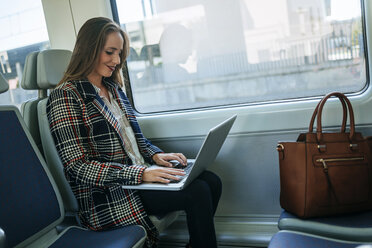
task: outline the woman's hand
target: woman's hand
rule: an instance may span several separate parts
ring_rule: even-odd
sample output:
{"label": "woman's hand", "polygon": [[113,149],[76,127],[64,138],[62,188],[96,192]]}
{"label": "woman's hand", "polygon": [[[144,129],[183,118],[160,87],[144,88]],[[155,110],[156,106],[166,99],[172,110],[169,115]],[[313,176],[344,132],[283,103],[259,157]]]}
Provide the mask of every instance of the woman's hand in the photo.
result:
{"label": "woman's hand", "polygon": [[179,178],[175,175],[181,176],[185,176],[185,172],[181,169],[167,168],[157,167],[153,167],[151,168],[146,168],[143,173],[142,180],[144,182],[150,182],[169,183],[171,179],[172,180],[177,180],[178,182]]}
{"label": "woman's hand", "polygon": [[[184,176],[185,174],[184,170],[180,169],[171,168],[153,167],[151,168],[147,168],[144,172],[142,178],[142,182],[153,182],[168,183],[172,180],[179,180],[178,176]],[[184,166],[188,165],[187,164],[187,160],[185,156],[181,153],[158,153],[152,156],[152,160],[158,165],[166,167],[174,167],[169,161],[176,160]]]}
{"label": "woman's hand", "polygon": [[188,165],[187,164],[187,158],[181,153],[158,153],[154,155],[153,154],[152,160],[158,165],[164,166],[167,167],[173,167],[172,163],[168,162],[172,160],[176,160],[179,162],[184,166]]}

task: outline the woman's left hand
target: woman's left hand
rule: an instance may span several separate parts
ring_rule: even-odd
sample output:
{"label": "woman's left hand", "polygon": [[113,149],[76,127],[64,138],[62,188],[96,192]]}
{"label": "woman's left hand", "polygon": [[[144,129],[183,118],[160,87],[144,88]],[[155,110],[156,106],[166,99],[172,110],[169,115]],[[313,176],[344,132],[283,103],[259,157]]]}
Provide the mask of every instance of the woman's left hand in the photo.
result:
{"label": "woman's left hand", "polygon": [[187,158],[181,153],[158,153],[154,155],[153,155],[152,159],[157,165],[161,165],[167,167],[173,167],[172,163],[168,162],[172,160],[176,160],[179,162],[184,166],[188,165],[187,164]]}

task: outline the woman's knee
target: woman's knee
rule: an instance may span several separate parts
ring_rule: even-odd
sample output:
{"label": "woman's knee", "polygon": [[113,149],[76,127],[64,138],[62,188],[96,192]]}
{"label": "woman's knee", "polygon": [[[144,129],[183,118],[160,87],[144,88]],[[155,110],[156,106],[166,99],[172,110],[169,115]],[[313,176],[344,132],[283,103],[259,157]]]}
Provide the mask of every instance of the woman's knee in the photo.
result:
{"label": "woman's knee", "polygon": [[210,195],[210,188],[207,182],[204,181],[197,178],[192,183],[191,182],[187,188],[186,188],[189,193],[188,196],[193,197],[191,198],[198,197],[205,197],[206,195]]}
{"label": "woman's knee", "polygon": [[199,178],[204,181],[208,184],[211,190],[219,194],[221,194],[222,190],[222,182],[219,176],[214,173],[210,171],[204,171],[200,176]]}

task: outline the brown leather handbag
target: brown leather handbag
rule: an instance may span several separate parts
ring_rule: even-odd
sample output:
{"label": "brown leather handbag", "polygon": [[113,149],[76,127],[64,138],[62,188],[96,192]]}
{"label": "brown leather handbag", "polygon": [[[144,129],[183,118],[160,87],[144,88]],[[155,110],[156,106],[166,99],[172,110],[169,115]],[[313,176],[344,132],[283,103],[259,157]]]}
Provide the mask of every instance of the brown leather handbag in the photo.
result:
{"label": "brown leather handbag", "polygon": [[[372,139],[363,137],[361,133],[355,132],[354,113],[349,99],[342,93],[335,92],[327,95],[320,101],[315,109],[311,119],[308,132],[300,134],[296,142],[278,142],[277,149],[279,154],[280,176],[280,205],[287,211],[303,218],[334,215],[354,212],[372,209],[372,174],[371,155]],[[334,95],[341,101],[343,109],[343,118],[340,133],[327,133],[322,131],[322,113],[325,102]],[[347,113],[349,113],[350,125],[350,131],[346,132]],[[316,133],[313,132],[313,126],[317,118]]]}

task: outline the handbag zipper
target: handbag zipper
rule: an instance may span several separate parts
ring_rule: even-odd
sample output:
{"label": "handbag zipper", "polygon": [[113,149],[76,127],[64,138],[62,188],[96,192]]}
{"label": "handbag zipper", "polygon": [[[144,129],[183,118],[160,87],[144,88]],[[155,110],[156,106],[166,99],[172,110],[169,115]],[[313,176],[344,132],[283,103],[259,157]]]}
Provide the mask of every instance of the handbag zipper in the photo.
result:
{"label": "handbag zipper", "polygon": [[364,160],[364,157],[354,157],[350,158],[333,158],[325,159],[321,158],[316,160],[316,162],[319,162],[323,164],[324,170],[328,170],[328,166],[327,166],[326,162],[336,162],[349,161],[353,161]]}
{"label": "handbag zipper", "polygon": [[326,176],[327,182],[329,186],[329,187],[333,194],[336,200],[336,202],[339,202],[331,181],[329,177],[328,170],[328,168],[326,162],[336,162],[351,161],[355,161],[364,160],[364,157],[352,157],[350,158],[333,158],[325,159],[321,158],[316,160],[316,162],[321,162],[323,165],[323,170]]}

